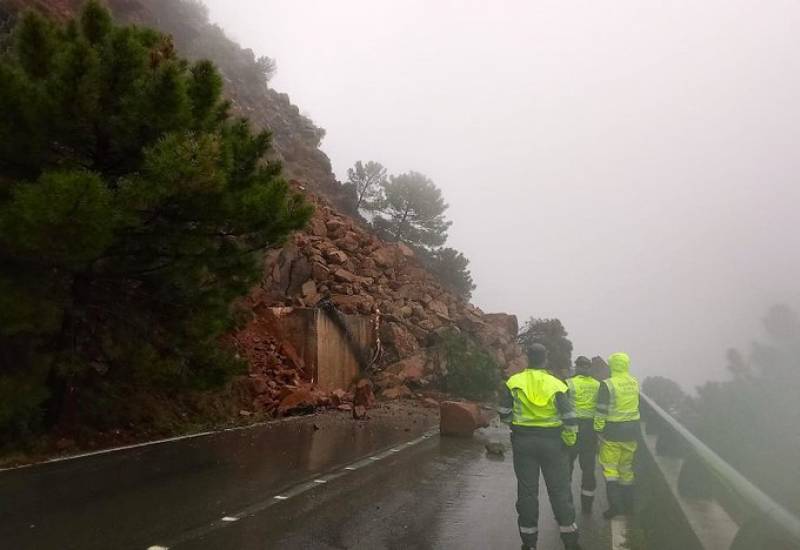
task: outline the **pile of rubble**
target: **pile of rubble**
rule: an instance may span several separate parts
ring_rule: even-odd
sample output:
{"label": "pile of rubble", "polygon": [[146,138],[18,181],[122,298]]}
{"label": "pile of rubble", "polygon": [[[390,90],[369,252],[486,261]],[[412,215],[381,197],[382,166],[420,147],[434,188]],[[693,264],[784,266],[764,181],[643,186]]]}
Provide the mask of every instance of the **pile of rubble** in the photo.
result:
{"label": "pile of rubble", "polygon": [[306,398],[297,402],[315,401],[317,405],[343,406],[349,404],[347,392],[336,400],[304,387],[311,380],[302,362],[288,344],[268,339],[277,332],[271,325],[269,310],[275,307],[313,307],[324,300],[335,305],[342,313],[380,316],[379,338],[383,353],[373,378],[377,395],[387,399],[411,397],[430,387],[447,372],[447,364],[437,345],[448,331],[468,334],[485,349],[508,374],[524,368],[525,360],[516,340],[518,328],[516,317],[504,314],[487,314],[450,292],[419,264],[413,251],[402,243],[385,243],[355,220],[339,213],[320,197],[306,193],[317,209],[307,231],[297,234],[282,249],[269,252],[265,259],[263,282],[247,297],[246,304],[255,314],[253,320],[234,337],[238,352],[250,363],[255,380],[265,379],[268,389],[259,396],[264,408],[278,414],[288,412],[281,404],[287,391],[301,391]]}

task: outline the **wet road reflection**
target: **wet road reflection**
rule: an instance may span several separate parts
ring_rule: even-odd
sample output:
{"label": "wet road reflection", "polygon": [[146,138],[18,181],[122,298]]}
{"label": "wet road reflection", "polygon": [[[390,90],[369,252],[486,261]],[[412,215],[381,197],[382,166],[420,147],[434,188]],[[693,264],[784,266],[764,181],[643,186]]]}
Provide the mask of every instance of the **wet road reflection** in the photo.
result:
{"label": "wet road reflection", "polygon": [[48,550],[143,549],[159,541],[226,516],[230,511],[246,508],[321,471],[344,465],[378,449],[416,437],[429,428],[434,420],[432,413],[401,409],[372,410],[373,422],[355,422],[344,413],[311,417],[197,438],[0,473],[0,548]]}
{"label": "wet road reflection", "polygon": [[[481,437],[508,442],[507,431],[495,428],[473,440],[436,438],[351,473],[323,486],[282,502],[266,511],[178,546],[178,548],[299,549],[492,549],[519,548],[514,506],[515,482],[509,449],[504,460],[486,456]],[[606,505],[600,494],[593,516],[577,515],[582,531],[584,548],[590,550],[611,548],[608,524],[599,515]],[[539,550],[562,549],[556,524],[542,487],[543,512]]]}

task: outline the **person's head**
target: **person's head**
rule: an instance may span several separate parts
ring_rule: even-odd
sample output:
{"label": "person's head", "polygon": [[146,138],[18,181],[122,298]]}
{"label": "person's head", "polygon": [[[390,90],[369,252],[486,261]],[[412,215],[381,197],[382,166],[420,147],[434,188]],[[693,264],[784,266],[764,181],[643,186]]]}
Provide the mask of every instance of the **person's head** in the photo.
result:
{"label": "person's head", "polygon": [[575,361],[575,370],[576,374],[583,375],[588,375],[592,366],[591,360],[584,356],[579,356]]}
{"label": "person's head", "polygon": [[629,373],[630,359],[627,353],[622,352],[618,352],[609,356],[608,363],[612,376],[617,376]]}
{"label": "person's head", "polygon": [[547,349],[541,344],[536,343],[529,347],[527,352],[529,369],[543,369],[546,367],[547,359]]}

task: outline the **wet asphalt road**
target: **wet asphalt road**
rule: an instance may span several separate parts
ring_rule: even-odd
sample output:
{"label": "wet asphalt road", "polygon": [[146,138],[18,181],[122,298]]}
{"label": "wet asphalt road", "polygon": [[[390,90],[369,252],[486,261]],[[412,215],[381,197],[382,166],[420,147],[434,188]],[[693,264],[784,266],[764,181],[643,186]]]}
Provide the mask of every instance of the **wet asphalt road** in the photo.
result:
{"label": "wet asphalt road", "polygon": [[[254,514],[190,539],[170,548],[207,550],[224,548],[251,549],[435,549],[518,549],[520,545],[517,533],[514,505],[515,483],[510,453],[502,460],[486,456],[481,439],[488,437],[508,443],[507,431],[501,428],[480,434],[473,440],[432,437],[419,444],[284,500],[261,513]],[[577,515],[585,550],[608,550],[611,546],[608,525],[599,515],[606,505],[601,494],[593,515]],[[542,485],[542,514],[539,550],[562,549],[556,524]]]}
{"label": "wet asphalt road", "polygon": [[[216,435],[0,473],[0,549],[129,549],[144,550],[158,545],[172,549],[460,549],[519,549],[514,507],[515,483],[509,452],[504,459],[487,458],[481,437],[508,442],[507,431],[501,427],[468,440],[421,436],[430,426],[430,418],[420,417],[409,430],[391,421],[392,410],[382,422],[355,423],[323,417]],[[604,502],[596,502],[595,516],[577,516],[586,550],[610,549],[608,525],[598,516]],[[557,529],[542,487],[543,513],[539,550],[561,549]],[[411,447],[399,444],[419,437]]]}

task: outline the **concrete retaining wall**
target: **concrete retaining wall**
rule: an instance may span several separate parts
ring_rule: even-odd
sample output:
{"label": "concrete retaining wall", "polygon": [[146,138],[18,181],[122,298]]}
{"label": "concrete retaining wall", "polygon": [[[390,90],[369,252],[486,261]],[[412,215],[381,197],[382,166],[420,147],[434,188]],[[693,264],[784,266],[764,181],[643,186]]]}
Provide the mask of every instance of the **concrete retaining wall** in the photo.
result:
{"label": "concrete retaining wall", "polygon": [[329,390],[348,387],[354,379],[359,376],[361,367],[359,355],[369,358],[374,348],[376,337],[373,321],[370,317],[361,315],[338,315],[347,332],[325,312],[319,309],[299,308],[273,308],[281,336],[290,342],[305,363],[306,370],[310,373],[313,381],[320,389]]}

